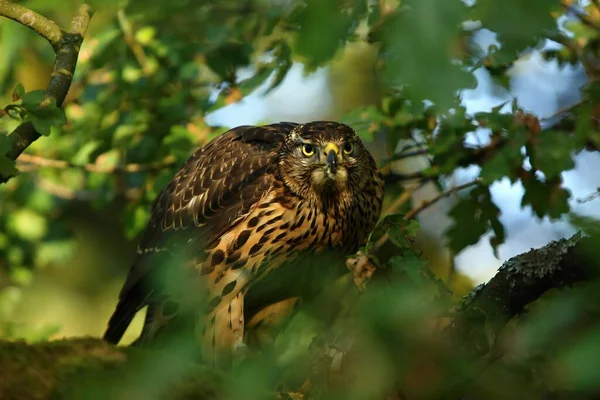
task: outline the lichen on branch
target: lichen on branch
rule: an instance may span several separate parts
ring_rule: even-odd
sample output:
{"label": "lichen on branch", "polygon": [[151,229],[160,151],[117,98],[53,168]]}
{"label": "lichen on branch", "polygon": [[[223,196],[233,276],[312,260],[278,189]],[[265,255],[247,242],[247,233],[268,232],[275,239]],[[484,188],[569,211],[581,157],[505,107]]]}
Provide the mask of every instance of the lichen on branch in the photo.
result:
{"label": "lichen on branch", "polygon": [[[582,238],[579,233],[570,238],[554,241],[541,248],[531,250],[507,260],[499,269],[497,274],[487,283],[476,288],[466,299],[456,316],[446,330],[453,342],[462,347],[472,358],[481,356],[489,351],[489,336],[497,337],[510,320],[521,313],[530,304],[551,289],[561,289],[588,280],[597,273],[594,265],[598,262],[593,258],[594,238],[588,237]],[[480,335],[482,323],[488,328],[485,337]]]}

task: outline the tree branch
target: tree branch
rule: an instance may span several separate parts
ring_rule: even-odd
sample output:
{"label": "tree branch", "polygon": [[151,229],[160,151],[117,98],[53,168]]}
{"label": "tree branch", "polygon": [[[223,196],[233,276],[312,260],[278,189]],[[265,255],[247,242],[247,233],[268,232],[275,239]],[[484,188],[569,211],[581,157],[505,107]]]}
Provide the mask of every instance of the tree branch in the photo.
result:
{"label": "tree branch", "polygon": [[[92,9],[88,4],[82,4],[76,12],[72,20],[70,32],[68,33],[61,31],[61,36],[55,49],[56,55],[55,63],[49,84],[46,90],[47,99],[51,97],[56,99],[56,104],[59,108],[65,99],[71,84],[75,70],[80,47],[92,14]],[[9,136],[11,144],[11,148],[6,155],[9,159],[16,160],[25,149],[41,136],[35,129],[31,122],[25,122],[17,127]],[[5,183],[12,176],[0,176],[0,183]],[[0,5],[8,5],[8,2],[3,1]],[[28,12],[34,13],[24,7],[20,7]],[[8,6],[8,9],[13,9]]]}
{"label": "tree branch", "polygon": [[96,164],[85,164],[81,165],[71,163],[66,161],[50,159],[43,157],[27,154],[21,154],[17,160],[17,162],[22,165],[18,168],[22,171],[31,171],[43,168],[66,169],[71,168],[84,170],[90,172],[111,174],[116,173],[134,173],[152,171],[158,170],[175,165],[176,161],[174,157],[170,156],[161,161],[145,163],[136,163],[111,166],[104,166]]}
{"label": "tree branch", "polygon": [[422,201],[419,205],[413,208],[405,215],[405,219],[411,219],[424,210],[437,202],[442,199],[458,192],[462,190],[481,183],[481,180],[478,178],[474,180],[460,185],[458,185],[453,187],[431,199]]}
{"label": "tree branch", "polygon": [[461,347],[464,352],[471,357],[476,358],[488,353],[490,349],[490,333],[495,339],[510,320],[524,310],[527,305],[533,302],[550,289],[561,289],[588,280],[597,274],[596,265],[598,261],[591,258],[594,253],[594,242],[597,238],[582,238],[578,233],[570,238],[554,241],[541,248],[531,250],[508,260],[500,267],[497,274],[486,284],[475,289],[458,312],[457,315],[445,329],[453,343]]}
{"label": "tree branch", "polygon": [[600,25],[598,24],[588,15],[574,7],[567,2],[563,0],[561,3],[561,5],[566,12],[569,12],[576,16],[583,24],[595,30],[600,32]]}
{"label": "tree branch", "polygon": [[23,25],[28,27],[47,40],[51,45],[56,52],[63,37],[63,32],[59,26],[53,21],[23,6],[4,0],[0,0],[0,15],[18,22]]}
{"label": "tree branch", "polygon": [[[196,399],[203,400],[222,398],[219,394],[223,392],[221,374],[209,368],[189,362],[190,356],[174,350],[169,352],[137,351],[133,348],[112,346],[100,339],[88,338],[73,338],[59,341],[28,344],[22,341],[13,342],[0,340],[0,399],[40,399],[123,398],[131,398],[132,392],[136,398]],[[161,370],[160,378],[152,378],[152,385],[149,379],[156,368],[148,369],[148,365],[165,365],[169,367]],[[139,378],[146,372],[146,380]]]}
{"label": "tree branch", "polygon": [[427,148],[423,148],[421,149],[420,149],[408,152],[399,152],[397,153],[393,156],[389,158],[382,161],[380,165],[383,166],[387,165],[395,161],[418,156],[421,155],[426,155],[430,152]]}
{"label": "tree branch", "polygon": [[[442,199],[458,192],[459,191],[478,184],[482,181],[478,178],[474,180],[451,188],[439,194],[435,197],[431,199],[422,201],[420,204],[412,208],[404,217],[404,219],[409,220],[413,218],[424,210]],[[381,248],[389,238],[389,236],[386,232],[374,245],[374,250]],[[414,192],[408,191],[401,195],[397,201],[400,207],[407,199],[406,196],[410,196]],[[390,214],[393,210],[390,205],[387,210],[386,214]],[[396,202],[392,204],[395,205]]]}
{"label": "tree branch", "polygon": [[[36,186],[37,185],[46,192],[58,198],[67,200],[84,201],[89,201],[106,196],[106,193],[97,191],[72,189],[71,187],[65,186],[53,181],[39,177],[35,179]],[[142,197],[144,191],[140,188],[128,188],[122,191],[118,191],[116,194],[121,196],[128,200],[137,201]]]}
{"label": "tree branch", "polygon": [[121,31],[122,29],[124,39],[142,70],[145,76],[148,76],[151,72],[149,66],[147,57],[142,46],[136,40],[131,24],[127,18],[123,9],[119,9],[117,13],[117,17]]}

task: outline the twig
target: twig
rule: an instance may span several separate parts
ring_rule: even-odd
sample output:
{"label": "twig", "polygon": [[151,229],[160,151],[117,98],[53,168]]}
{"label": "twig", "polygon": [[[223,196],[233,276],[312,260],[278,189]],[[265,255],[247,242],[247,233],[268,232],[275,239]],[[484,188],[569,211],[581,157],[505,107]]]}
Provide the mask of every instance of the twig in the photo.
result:
{"label": "twig", "polygon": [[128,45],[136,60],[140,66],[145,76],[149,75],[151,71],[148,64],[147,57],[141,45],[137,42],[133,33],[133,30],[129,21],[127,18],[123,9],[119,9],[117,13],[117,17],[119,25],[123,33],[124,39],[127,45]]}
{"label": "twig", "polygon": [[413,218],[425,209],[429,207],[437,202],[443,198],[447,197],[469,187],[474,186],[480,183],[482,181],[478,178],[474,180],[454,187],[450,189],[429,200],[424,200],[417,206],[412,209],[405,215],[405,219],[409,220]]}
{"label": "twig", "polygon": [[[56,197],[67,200],[84,201],[90,201],[105,195],[104,193],[88,190],[76,190],[52,181],[50,180],[39,177],[35,179],[35,183],[44,191]],[[130,188],[121,193],[128,200],[139,200],[143,190],[139,188]]]}
{"label": "twig", "polygon": [[590,194],[583,198],[580,198],[576,200],[578,204],[583,204],[594,200],[600,197],[600,191],[597,191]]}
{"label": "twig", "polygon": [[171,156],[167,157],[162,161],[146,163],[118,165],[108,167],[96,164],[86,164],[80,165],[71,163],[66,161],[50,159],[38,156],[26,154],[21,154],[17,161],[23,165],[19,167],[21,171],[31,171],[43,168],[65,169],[69,168],[82,169],[89,172],[102,173],[133,173],[157,170],[174,165],[176,162],[175,158]]}
{"label": "twig", "polygon": [[429,151],[428,149],[418,149],[420,150],[416,150],[409,152],[404,153],[400,152],[389,158],[382,161],[381,164],[383,166],[392,163],[392,162],[400,160],[417,156],[422,155],[426,155],[430,152]]}
{"label": "twig", "polygon": [[557,117],[559,117],[572,111],[584,103],[585,100],[580,100],[573,104],[572,105],[561,108],[555,112],[550,116],[546,117],[540,119],[540,121],[545,121],[553,119]]}
{"label": "twig", "polygon": [[417,189],[423,186],[427,182],[421,182],[420,184],[410,189],[405,191],[392,202],[381,214],[384,216],[395,213],[399,210],[401,206],[407,202]]}
{"label": "twig", "polygon": [[381,171],[386,185],[391,185],[395,184],[399,182],[415,180],[420,179],[424,182],[429,181],[436,178],[436,176],[430,176],[426,175],[421,171],[405,174],[397,174],[392,172],[391,169],[390,164],[386,165],[379,170]]}
{"label": "twig", "polygon": [[571,13],[577,17],[583,24],[597,31],[600,31],[600,25],[591,19],[590,16],[580,11],[563,0],[561,1],[561,5],[566,11]]}
{"label": "twig", "polygon": [[58,50],[60,42],[63,37],[63,33],[60,27],[53,21],[23,6],[4,0],[0,0],[0,15],[18,22],[23,25],[28,27],[47,40],[55,50]]}
{"label": "twig", "polygon": [[575,41],[564,34],[559,32],[560,33],[554,33],[546,35],[546,38],[562,45],[571,51],[573,54],[577,55],[580,53],[580,49]]}
{"label": "twig", "polygon": [[[410,220],[424,210],[437,202],[443,198],[447,197],[459,191],[478,184],[482,181],[478,178],[474,180],[451,188],[439,194],[435,197],[431,199],[422,201],[419,205],[413,208],[403,216],[405,220]],[[381,248],[389,238],[388,234],[386,232],[374,245],[374,250]],[[405,192],[399,197],[398,201],[401,201],[400,205],[406,202],[405,195],[411,196],[414,190]],[[388,207],[387,211],[392,207]]]}
{"label": "twig", "polygon": [[[72,82],[73,77],[81,44],[93,12],[90,6],[83,3],[76,12],[72,20],[69,33],[61,31],[59,40],[52,35],[51,43],[57,43],[55,50],[56,54],[55,63],[49,84],[46,90],[46,101],[51,97],[56,99],[56,104],[59,108],[64,101]],[[15,161],[25,149],[40,137],[31,122],[25,122],[18,126],[9,136],[11,147],[6,156]],[[0,4],[0,14],[6,9],[16,12],[9,2],[3,1]],[[23,16],[33,11],[20,6],[21,15],[14,19],[20,22]],[[0,176],[0,183],[4,183],[13,176]]]}

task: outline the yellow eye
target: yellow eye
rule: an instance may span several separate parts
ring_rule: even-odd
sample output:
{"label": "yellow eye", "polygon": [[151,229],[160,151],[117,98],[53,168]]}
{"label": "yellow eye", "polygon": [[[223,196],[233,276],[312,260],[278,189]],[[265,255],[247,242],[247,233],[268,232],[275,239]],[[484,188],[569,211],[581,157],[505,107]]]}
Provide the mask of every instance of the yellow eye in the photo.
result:
{"label": "yellow eye", "polygon": [[302,147],[302,152],[305,156],[309,157],[315,154],[315,147],[309,144],[303,144]]}
{"label": "yellow eye", "polygon": [[354,147],[352,143],[346,143],[343,148],[343,152],[348,155],[352,153],[354,151]]}

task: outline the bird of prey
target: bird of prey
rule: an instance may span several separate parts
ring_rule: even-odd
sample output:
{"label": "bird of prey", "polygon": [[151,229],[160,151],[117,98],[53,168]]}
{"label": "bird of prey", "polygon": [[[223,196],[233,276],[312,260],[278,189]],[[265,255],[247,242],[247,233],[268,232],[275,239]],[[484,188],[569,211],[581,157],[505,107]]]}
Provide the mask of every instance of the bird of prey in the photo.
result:
{"label": "bird of prey", "polygon": [[[305,274],[302,267],[274,286],[283,294],[269,305],[257,300],[266,296],[251,296],[253,288],[270,275],[299,259],[332,250],[351,255],[364,243],[380,216],[383,194],[383,181],[374,160],[351,127],[337,122],[316,121],[303,124],[285,122],[262,126],[239,126],[217,137],[191,156],[153,203],[150,220],[138,248],[136,258],[130,270],[103,338],[110,343],[118,343],[136,313],[147,306],[146,320],[139,341],[145,342],[186,310],[194,314],[195,334],[206,358],[214,363],[228,363],[244,344],[244,331],[253,323],[247,313],[260,307],[269,311],[253,312],[269,319],[278,319],[277,313],[294,303],[285,289]],[[328,270],[328,265],[314,263],[311,279]],[[192,300],[182,300],[183,286],[200,295]],[[177,280],[164,271],[186,272]]]}

